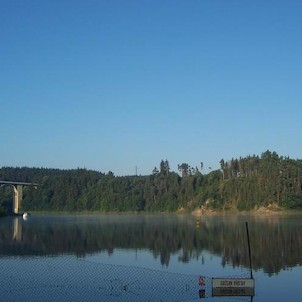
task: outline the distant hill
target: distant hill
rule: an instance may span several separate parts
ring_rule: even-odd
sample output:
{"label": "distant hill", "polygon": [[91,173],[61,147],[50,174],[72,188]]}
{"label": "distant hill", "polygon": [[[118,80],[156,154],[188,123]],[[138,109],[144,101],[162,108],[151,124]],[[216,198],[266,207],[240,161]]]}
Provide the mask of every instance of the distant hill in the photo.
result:
{"label": "distant hill", "polygon": [[[161,161],[159,168],[154,168],[152,174],[145,176],[114,176],[113,172],[105,173],[83,169],[66,170],[39,168],[17,167],[0,167],[0,180],[7,180],[39,183],[38,189],[28,188],[24,189],[23,210],[52,211],[89,211],[112,212],[139,211],[155,212],[192,211],[198,209],[202,211],[235,209],[240,211],[245,210],[251,210],[270,206],[279,209],[302,209],[302,160],[296,160],[281,156],[275,152],[267,151],[256,157],[256,155],[220,161],[220,169],[204,175],[196,168],[190,167],[186,162],[178,165],[179,173],[171,172],[168,161]],[[0,214],[11,204],[12,196],[12,190],[8,187],[0,187]]]}

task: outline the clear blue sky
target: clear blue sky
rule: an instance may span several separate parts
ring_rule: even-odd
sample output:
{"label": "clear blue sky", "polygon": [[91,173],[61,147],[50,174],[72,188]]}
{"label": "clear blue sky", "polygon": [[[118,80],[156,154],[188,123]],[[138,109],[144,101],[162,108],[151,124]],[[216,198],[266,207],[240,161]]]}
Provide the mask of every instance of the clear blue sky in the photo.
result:
{"label": "clear blue sky", "polygon": [[292,158],[302,158],[302,0],[295,0],[78,0],[0,0],[0,103],[1,121],[0,144],[0,166],[46,167],[67,169],[80,167],[105,172],[112,171],[117,175],[134,174],[136,165],[140,174],[150,174],[163,158],[168,160],[173,171],[183,162],[197,167],[204,161],[205,173],[209,167],[218,168],[220,159],[259,154],[268,149]]}

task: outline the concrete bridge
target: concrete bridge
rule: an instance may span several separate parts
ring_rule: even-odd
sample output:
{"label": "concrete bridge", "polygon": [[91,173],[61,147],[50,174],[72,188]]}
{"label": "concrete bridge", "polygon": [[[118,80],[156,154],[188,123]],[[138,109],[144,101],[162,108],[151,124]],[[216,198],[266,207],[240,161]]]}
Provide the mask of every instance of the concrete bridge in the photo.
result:
{"label": "concrete bridge", "polygon": [[23,195],[23,187],[30,186],[36,188],[37,188],[38,184],[34,183],[21,182],[7,181],[1,181],[0,179],[0,186],[12,186],[14,191],[13,207],[13,211],[15,214],[19,214],[19,209],[21,206]]}

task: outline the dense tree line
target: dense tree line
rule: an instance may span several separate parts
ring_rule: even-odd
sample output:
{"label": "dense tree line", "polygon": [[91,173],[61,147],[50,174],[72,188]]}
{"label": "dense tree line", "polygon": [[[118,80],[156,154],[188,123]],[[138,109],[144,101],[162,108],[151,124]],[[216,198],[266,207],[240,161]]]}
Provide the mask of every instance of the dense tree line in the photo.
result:
{"label": "dense tree line", "polygon": [[220,160],[223,181],[220,188],[220,193],[223,199],[223,203],[232,204],[236,205],[240,209],[250,209],[256,206],[266,206],[269,204],[274,203],[282,207],[289,208],[302,208],[302,160],[294,160],[287,157],[280,156],[275,152],[266,151],[260,156],[249,156],[245,158],[233,159],[227,162]]}
{"label": "dense tree line", "polygon": [[[222,159],[220,163],[221,169],[203,175],[198,168],[192,168],[186,162],[178,165],[179,174],[170,170],[168,159],[161,161],[159,168],[155,167],[150,175],[144,176],[128,176],[116,177],[112,172],[104,173],[83,169],[66,170],[22,167],[20,168],[4,167],[0,169],[0,180],[6,180],[39,183],[38,189],[30,188],[24,189],[23,210],[57,211],[99,211],[103,212],[118,211],[149,211],[153,212],[168,211],[203,209],[221,209],[236,208],[240,210],[250,210],[262,206],[266,206],[273,203],[283,208],[302,209],[302,160],[294,160],[287,157],[279,156],[276,152],[266,151],[260,156],[252,156],[226,161]],[[12,199],[12,189],[8,187],[0,187],[0,213],[7,209]]]}

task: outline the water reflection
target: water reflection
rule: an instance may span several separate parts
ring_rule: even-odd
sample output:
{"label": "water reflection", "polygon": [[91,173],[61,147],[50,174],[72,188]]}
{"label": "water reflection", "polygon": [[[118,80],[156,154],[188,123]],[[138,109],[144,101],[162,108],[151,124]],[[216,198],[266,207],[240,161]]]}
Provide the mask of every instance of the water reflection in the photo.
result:
{"label": "water reflection", "polygon": [[14,241],[18,241],[19,243],[22,239],[22,224],[19,218],[14,218],[13,221],[13,234],[12,238]]}
{"label": "water reflection", "polygon": [[91,216],[54,216],[40,215],[31,217],[27,221],[17,218],[6,217],[0,219],[0,256],[26,256],[74,254],[81,256],[104,251],[111,255],[115,249],[123,249],[128,250],[139,249],[150,250],[155,258],[159,257],[162,264],[168,266],[171,255],[178,254],[179,262],[188,262],[194,259],[202,259],[202,252],[206,251],[212,254],[221,256],[222,267],[229,263],[234,266],[249,266],[246,232],[244,222],[249,220],[250,237],[252,252],[252,260],[254,269],[262,269],[269,274],[277,273],[282,269],[301,265],[302,251],[302,224],[299,216],[261,218],[236,216],[202,217],[197,224],[197,218],[187,215],[180,216],[168,215],[125,215]]}

